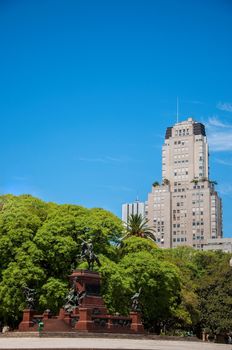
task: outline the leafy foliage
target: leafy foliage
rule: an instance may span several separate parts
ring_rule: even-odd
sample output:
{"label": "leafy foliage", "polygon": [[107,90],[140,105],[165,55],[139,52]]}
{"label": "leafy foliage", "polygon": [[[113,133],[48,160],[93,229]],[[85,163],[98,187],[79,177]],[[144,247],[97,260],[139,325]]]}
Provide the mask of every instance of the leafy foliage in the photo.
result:
{"label": "leafy foliage", "polygon": [[214,253],[210,252],[200,256],[198,261],[204,262],[205,269],[202,272],[203,278],[201,279],[201,283],[198,288],[198,292],[200,299],[200,319],[201,325],[208,333],[217,334],[221,333],[224,334],[232,329],[232,272],[229,263],[230,255],[219,252]]}
{"label": "leafy foliage", "polygon": [[149,220],[145,218],[143,218],[141,214],[131,214],[128,219],[128,221],[126,227],[126,231],[127,233],[124,238],[132,236],[142,237],[144,238],[148,238],[154,241],[156,240],[154,233],[155,232],[153,228],[149,226],[148,225]]}
{"label": "leafy foliage", "polygon": [[125,228],[120,220],[111,213],[99,208],[88,209],[75,205],[58,205],[54,203],[47,203],[28,195],[18,196],[6,195],[0,197],[0,321],[16,327],[22,316],[22,311],[25,307],[25,298],[22,291],[24,285],[36,289],[37,310],[41,312],[48,308],[57,313],[69,288],[68,277],[72,267],[86,268],[86,262],[77,263],[77,256],[80,252],[82,239],[91,239],[101,262],[101,268],[96,267],[102,276],[102,293],[109,312],[127,315],[130,311],[132,297],[141,288],[141,307],[142,317],[145,327],[151,331],[174,333],[180,330],[198,332],[205,330],[213,334],[226,333],[232,329],[232,271],[229,266],[230,254],[218,252],[201,252],[188,247],[181,247],[173,249],[159,249],[155,243],[153,231],[147,226],[147,222],[138,216],[131,217],[127,233],[122,240]]}
{"label": "leafy foliage", "polygon": [[67,277],[70,273],[72,266],[77,267],[77,256],[80,252],[81,239],[92,238],[98,253],[103,253],[107,256],[115,256],[114,249],[111,242],[117,242],[122,234],[123,227],[121,221],[112,214],[102,209],[88,209],[74,205],[59,205],[52,203],[46,203],[29,195],[16,196],[7,195],[0,197],[0,317],[5,323],[16,324],[20,318],[25,304],[22,288],[24,284],[31,288],[36,288],[37,310],[51,309],[55,313],[61,305],[68,288]]}

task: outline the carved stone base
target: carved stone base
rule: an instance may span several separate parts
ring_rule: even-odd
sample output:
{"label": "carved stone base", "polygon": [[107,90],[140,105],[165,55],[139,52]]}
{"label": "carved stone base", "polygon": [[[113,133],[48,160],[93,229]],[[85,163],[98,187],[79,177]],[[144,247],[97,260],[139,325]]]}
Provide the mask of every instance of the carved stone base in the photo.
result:
{"label": "carved stone base", "polygon": [[79,308],[79,319],[75,326],[75,329],[79,331],[87,332],[89,331],[93,331],[94,325],[93,326],[92,315],[92,310],[87,308]]}
{"label": "carved stone base", "polygon": [[38,330],[38,325],[32,321],[34,319],[38,321],[41,320],[44,324],[43,331],[48,332],[60,331],[67,332],[79,331],[82,332],[111,333],[128,334],[143,333],[144,329],[141,321],[140,314],[136,312],[131,312],[129,316],[109,315],[103,299],[100,293],[100,275],[96,272],[85,270],[75,270],[70,277],[71,282],[78,292],[84,292],[85,297],[81,300],[80,305],[76,306],[70,313],[61,308],[58,316],[53,316],[47,311],[41,315],[36,315],[34,310],[26,309],[23,314],[23,319],[19,326],[19,331],[34,331]]}
{"label": "carved stone base", "polygon": [[144,328],[141,322],[141,318],[140,313],[134,312],[130,312],[130,316],[132,321],[131,326],[131,330],[136,333],[142,333],[144,332]]}
{"label": "carved stone base", "polygon": [[19,331],[32,331],[35,329],[31,329],[34,327],[33,317],[35,313],[35,311],[31,309],[25,309],[23,312],[23,319],[19,325]]}

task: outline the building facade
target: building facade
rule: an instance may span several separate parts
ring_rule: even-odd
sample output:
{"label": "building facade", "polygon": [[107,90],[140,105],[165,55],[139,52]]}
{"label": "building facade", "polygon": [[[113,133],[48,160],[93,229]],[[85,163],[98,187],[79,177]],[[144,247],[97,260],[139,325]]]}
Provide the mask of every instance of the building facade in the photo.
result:
{"label": "building facade", "polygon": [[207,251],[210,250],[214,250],[214,251],[218,250],[222,251],[226,253],[232,253],[232,238],[217,238],[215,239],[209,239],[203,247],[203,250]]}
{"label": "building facade", "polygon": [[208,145],[204,125],[194,121],[191,117],[186,120],[167,128],[164,143],[162,149],[162,184],[154,183],[151,192],[148,196],[146,215],[148,217],[150,225],[154,227],[156,232],[157,243],[162,247],[166,248],[175,247],[181,245],[188,245],[201,250],[208,239],[222,238],[222,214],[221,201],[215,189],[215,183],[209,180],[209,156]]}
{"label": "building facade", "polygon": [[130,203],[126,203],[122,205],[122,219],[124,223],[128,223],[128,219],[131,214],[135,215],[136,214],[141,215],[143,219],[146,215],[146,203],[142,202],[139,201],[139,200],[135,200],[137,201]]}

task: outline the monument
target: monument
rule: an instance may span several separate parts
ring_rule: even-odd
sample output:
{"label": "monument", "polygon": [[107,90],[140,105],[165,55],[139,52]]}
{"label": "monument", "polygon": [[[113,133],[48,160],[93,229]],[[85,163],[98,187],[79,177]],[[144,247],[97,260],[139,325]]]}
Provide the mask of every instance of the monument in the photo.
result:
{"label": "monument", "polygon": [[65,303],[57,316],[51,316],[50,310],[46,310],[42,315],[36,315],[31,303],[31,308],[25,309],[23,313],[23,319],[19,326],[19,331],[34,331],[38,329],[39,322],[43,322],[44,326],[44,331],[61,332],[93,332],[116,333],[143,333],[144,329],[141,321],[139,309],[139,300],[140,291],[132,297],[132,310],[128,316],[110,315],[107,310],[100,292],[101,279],[99,273],[93,271],[94,263],[97,263],[100,267],[100,262],[93,249],[93,245],[91,241],[87,242],[83,241],[80,259],[88,261],[88,270],[78,269],[73,271],[69,277],[71,287],[65,299]]}

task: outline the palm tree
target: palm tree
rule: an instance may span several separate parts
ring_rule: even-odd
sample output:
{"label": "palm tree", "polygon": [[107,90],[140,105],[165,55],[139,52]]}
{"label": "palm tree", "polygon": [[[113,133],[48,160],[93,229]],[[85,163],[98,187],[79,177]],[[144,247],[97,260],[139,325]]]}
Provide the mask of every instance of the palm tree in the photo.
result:
{"label": "palm tree", "polygon": [[209,180],[210,183],[214,185],[217,185],[218,184],[217,181],[213,180]]}
{"label": "palm tree", "polygon": [[152,227],[148,226],[149,219],[143,218],[141,214],[131,214],[129,217],[128,221],[126,224],[126,235],[121,239],[124,239],[131,236],[135,236],[143,238],[148,238],[155,242],[156,241],[155,234],[154,236],[155,231]]}

